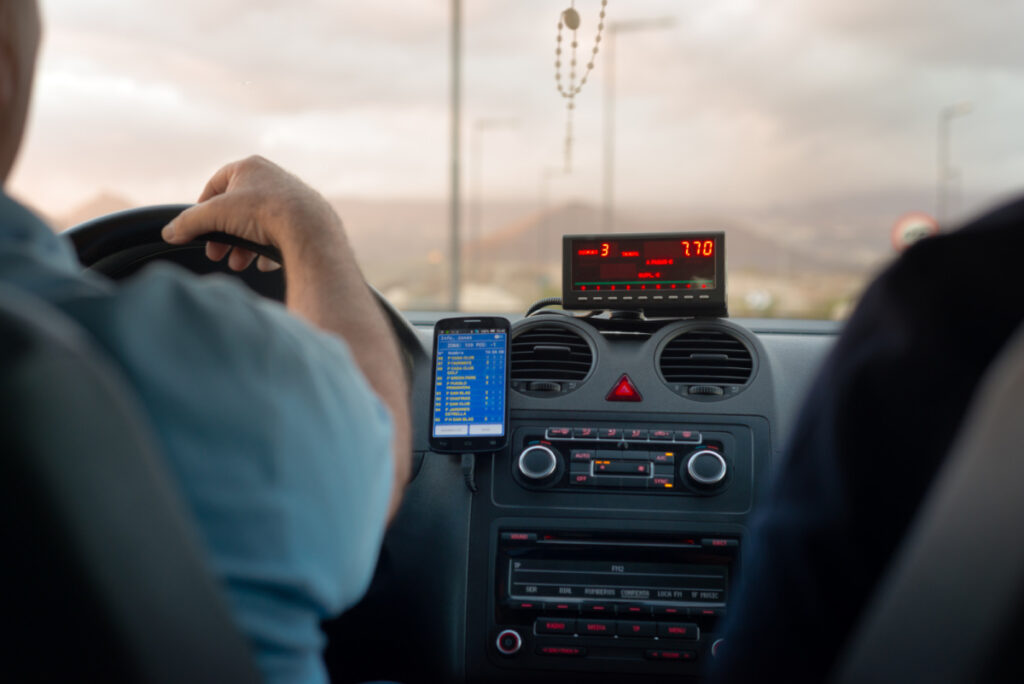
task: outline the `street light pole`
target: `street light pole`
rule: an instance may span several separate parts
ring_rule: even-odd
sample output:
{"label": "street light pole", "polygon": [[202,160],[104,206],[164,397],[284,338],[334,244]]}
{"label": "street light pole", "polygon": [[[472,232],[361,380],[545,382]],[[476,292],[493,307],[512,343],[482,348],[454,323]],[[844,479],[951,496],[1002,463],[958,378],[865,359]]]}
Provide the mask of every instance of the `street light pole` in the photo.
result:
{"label": "street light pole", "polygon": [[461,17],[462,13],[461,0],[452,0],[451,4],[450,87],[450,195],[449,208],[450,230],[450,285],[449,308],[453,311],[459,310],[461,248],[459,231],[460,227],[460,140],[461,118]]}
{"label": "street light pole", "polygon": [[507,118],[487,118],[475,120],[472,129],[472,135],[470,139],[470,179],[469,224],[468,239],[472,250],[471,259],[472,267],[465,269],[467,275],[472,271],[478,276],[480,271],[480,261],[483,255],[479,248],[481,213],[481,196],[483,149],[483,132],[490,130],[513,127],[518,124],[518,119],[505,117]]}
{"label": "street light pole", "polygon": [[614,230],[615,171],[615,120],[616,98],[616,51],[617,37],[618,33],[668,28],[674,25],[674,17],[662,17],[655,19],[622,21],[609,23],[604,51],[605,57],[605,76],[603,80],[604,130],[603,169],[602,191],[603,197],[602,232],[608,233]]}
{"label": "street light pole", "polygon": [[937,140],[937,177],[936,200],[936,220],[941,228],[946,228],[948,205],[948,197],[947,192],[949,183],[954,177],[954,171],[950,167],[950,156],[949,151],[951,122],[953,118],[970,114],[973,108],[970,102],[961,102],[940,108],[938,117]]}

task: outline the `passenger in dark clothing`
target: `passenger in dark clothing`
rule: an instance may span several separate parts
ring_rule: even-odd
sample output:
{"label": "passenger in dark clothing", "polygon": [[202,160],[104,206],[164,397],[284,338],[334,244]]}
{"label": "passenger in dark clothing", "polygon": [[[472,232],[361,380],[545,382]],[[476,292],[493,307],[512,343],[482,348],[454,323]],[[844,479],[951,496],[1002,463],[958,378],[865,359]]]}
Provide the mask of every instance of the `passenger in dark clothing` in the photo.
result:
{"label": "passenger in dark clothing", "polygon": [[745,544],[743,563],[725,627],[725,646],[713,668],[716,682],[818,682],[828,677],[953,442],[983,373],[1024,318],[1024,199],[989,214],[962,229],[916,243],[869,287],[815,381]]}

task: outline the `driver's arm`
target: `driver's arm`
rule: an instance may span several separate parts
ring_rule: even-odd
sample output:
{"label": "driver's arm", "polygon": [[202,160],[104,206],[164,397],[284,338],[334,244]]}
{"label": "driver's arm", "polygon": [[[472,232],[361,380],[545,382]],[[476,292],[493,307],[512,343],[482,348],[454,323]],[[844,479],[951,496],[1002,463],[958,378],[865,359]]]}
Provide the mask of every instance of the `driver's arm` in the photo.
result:
{"label": "driver's arm", "polygon": [[[393,454],[395,475],[389,508],[389,520],[397,511],[410,470],[410,427],[407,386],[397,345],[388,323],[365,283],[337,214],[320,195],[294,176],[261,157],[252,157],[225,166],[210,179],[197,205],[184,212],[163,230],[164,240],[179,245],[210,231],[221,231],[262,244],[275,246],[281,251],[285,266],[288,309],[316,326],[344,339],[361,371],[393,415]],[[228,258],[230,266],[238,271],[248,266],[255,257],[251,252],[235,248]],[[227,248],[214,245],[207,252],[214,258],[223,258]]]}

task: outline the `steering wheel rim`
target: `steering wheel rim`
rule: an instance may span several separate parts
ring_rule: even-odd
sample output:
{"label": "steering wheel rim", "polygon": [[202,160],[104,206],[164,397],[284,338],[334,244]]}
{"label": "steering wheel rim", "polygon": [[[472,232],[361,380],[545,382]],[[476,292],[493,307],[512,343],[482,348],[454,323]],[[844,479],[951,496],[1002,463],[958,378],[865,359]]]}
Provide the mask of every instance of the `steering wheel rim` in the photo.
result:
{"label": "steering wheel rim", "polygon": [[[222,232],[210,232],[185,245],[172,245],[165,242],[160,235],[161,229],[192,204],[166,204],[134,208],[94,218],[72,227],[63,232],[72,242],[83,266],[117,280],[150,262],[165,260],[176,261],[168,257],[205,249],[206,242],[214,241],[241,247],[271,259],[282,265],[281,269],[268,272],[257,272],[254,265],[242,272],[230,271],[226,265],[216,270],[239,278],[259,293],[284,302],[285,264],[277,247],[259,244]],[[398,339],[410,374],[424,353],[415,329],[401,313],[377,290],[367,283],[368,287],[382,308]],[[269,295],[254,286],[244,277],[244,273],[257,274],[269,283],[277,283],[280,296]]]}

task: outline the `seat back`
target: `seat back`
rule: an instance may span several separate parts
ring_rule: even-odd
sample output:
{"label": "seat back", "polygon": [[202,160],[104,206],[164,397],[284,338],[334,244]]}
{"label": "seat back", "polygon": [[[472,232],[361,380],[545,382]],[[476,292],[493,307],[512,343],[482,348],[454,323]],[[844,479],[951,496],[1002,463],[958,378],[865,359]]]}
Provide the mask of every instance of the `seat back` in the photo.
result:
{"label": "seat back", "polygon": [[3,558],[0,562],[4,628],[0,669],[6,681],[203,682],[257,682],[259,678],[248,647],[232,620],[221,591],[207,567],[196,530],[157,451],[130,388],[72,321],[50,306],[6,286],[0,289],[0,495]]}
{"label": "seat back", "polygon": [[868,608],[835,672],[834,681],[840,684],[904,682],[931,683],[1024,681],[1024,662],[1019,655],[1024,600],[1024,545],[1021,538],[1024,527],[1024,327],[1020,328],[981,382],[957,439]]}

